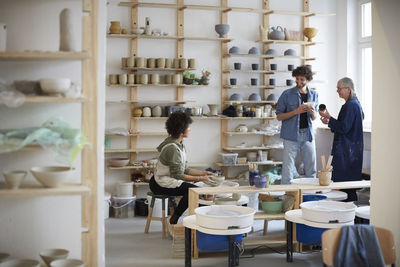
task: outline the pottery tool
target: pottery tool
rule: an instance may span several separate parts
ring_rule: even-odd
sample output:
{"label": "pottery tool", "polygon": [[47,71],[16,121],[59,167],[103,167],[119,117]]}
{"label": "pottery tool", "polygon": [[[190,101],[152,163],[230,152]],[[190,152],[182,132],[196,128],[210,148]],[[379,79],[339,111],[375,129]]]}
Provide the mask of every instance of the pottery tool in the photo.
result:
{"label": "pottery tool", "polygon": [[330,155],[327,162],[326,168],[327,172],[331,166],[332,161],[333,157],[334,156]]}
{"label": "pottery tool", "polygon": [[326,160],[324,155],[321,156],[322,171],[325,171],[326,165]]}

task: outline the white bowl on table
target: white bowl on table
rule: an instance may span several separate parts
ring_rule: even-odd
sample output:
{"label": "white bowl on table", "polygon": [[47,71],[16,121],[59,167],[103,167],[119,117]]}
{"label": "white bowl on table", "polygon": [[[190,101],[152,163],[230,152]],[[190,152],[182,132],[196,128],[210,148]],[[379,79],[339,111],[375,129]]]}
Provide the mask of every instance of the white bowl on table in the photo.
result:
{"label": "white bowl on table", "polygon": [[76,259],[62,259],[60,260],[56,260],[52,262],[51,261],[50,267],[83,267],[85,266],[83,261]]}
{"label": "white bowl on table", "polygon": [[20,185],[23,181],[25,178],[27,174],[27,172],[25,171],[15,170],[17,171],[9,171],[3,172],[6,182],[8,185],[10,189],[18,189]]}
{"label": "white bowl on table", "polygon": [[10,260],[0,263],[0,267],[39,267],[40,265],[39,261],[27,259],[13,259],[15,260]]}
{"label": "white bowl on table", "polygon": [[50,263],[55,260],[61,259],[65,259],[68,257],[69,251],[64,249],[46,249],[42,251],[39,254],[42,259],[47,265],[48,266],[50,266]]}
{"label": "white bowl on table", "polygon": [[60,93],[64,93],[68,91],[71,86],[71,80],[67,78],[46,78],[44,79],[40,79],[40,86],[43,92],[50,94]]}
{"label": "white bowl on table", "polygon": [[69,180],[75,173],[75,168],[66,167],[60,166],[47,166],[45,167],[35,167],[31,168],[31,171],[33,175],[38,181],[39,182],[46,187],[52,187],[50,188],[59,187],[63,185],[65,181]]}

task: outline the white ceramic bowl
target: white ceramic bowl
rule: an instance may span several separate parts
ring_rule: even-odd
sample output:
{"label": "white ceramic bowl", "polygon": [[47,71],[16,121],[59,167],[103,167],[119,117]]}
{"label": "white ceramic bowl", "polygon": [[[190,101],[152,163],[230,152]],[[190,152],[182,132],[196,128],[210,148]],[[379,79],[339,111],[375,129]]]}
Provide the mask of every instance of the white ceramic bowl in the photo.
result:
{"label": "white ceramic bowl", "polygon": [[11,189],[18,189],[18,188],[25,178],[27,174],[27,172],[26,171],[22,171],[16,170],[17,171],[3,172],[3,174],[8,185]]}
{"label": "white ceramic bowl", "polygon": [[218,184],[216,185],[221,185],[224,181],[225,180],[225,176],[215,176],[211,177],[212,180],[216,183]]}
{"label": "white ceramic bowl", "polygon": [[40,85],[43,92],[51,94],[56,93],[65,93],[70,88],[71,84],[71,80],[66,78],[49,78],[47,79],[40,79]]}
{"label": "white ceramic bowl", "polygon": [[39,254],[43,261],[49,266],[52,261],[60,259],[65,259],[68,257],[69,251],[64,249],[48,249],[41,251]]}
{"label": "white ceramic bowl", "polygon": [[13,259],[15,260],[10,260],[0,263],[0,267],[39,267],[40,265],[39,261],[27,259]]}
{"label": "white ceramic bowl", "polygon": [[66,167],[58,166],[48,166],[46,167],[35,167],[31,168],[31,171],[33,175],[40,183],[46,187],[58,187],[62,186],[63,183],[72,177],[75,173],[75,168]]}
{"label": "white ceramic bowl", "polygon": [[130,160],[127,158],[113,158],[109,159],[109,162],[110,166],[115,167],[121,167],[126,166],[128,165]]}
{"label": "white ceramic bowl", "polygon": [[85,266],[83,261],[75,259],[63,259],[61,260],[56,260],[52,262],[51,261],[50,267],[81,267]]}
{"label": "white ceramic bowl", "polygon": [[144,29],[139,29],[141,28],[137,29],[132,29],[131,33],[132,31],[132,34],[136,34],[139,35],[144,33]]}

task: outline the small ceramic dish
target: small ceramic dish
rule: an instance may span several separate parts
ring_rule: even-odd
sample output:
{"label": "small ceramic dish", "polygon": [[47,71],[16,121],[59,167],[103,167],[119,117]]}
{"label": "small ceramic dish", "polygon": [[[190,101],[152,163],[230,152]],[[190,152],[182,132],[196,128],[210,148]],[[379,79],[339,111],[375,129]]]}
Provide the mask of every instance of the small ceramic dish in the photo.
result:
{"label": "small ceramic dish", "polygon": [[55,260],[61,259],[65,259],[68,257],[69,251],[64,249],[48,249],[41,251],[39,254],[42,259],[47,265],[48,266],[50,266],[50,263]]}
{"label": "small ceramic dish", "polygon": [[62,259],[60,260],[56,260],[52,262],[51,261],[50,267],[83,267],[85,266],[83,261],[76,259]]}
{"label": "small ceramic dish", "polygon": [[126,166],[128,165],[130,160],[128,159],[130,158],[110,158],[112,159],[108,159],[110,160],[108,161],[111,167],[121,167]]}
{"label": "small ceramic dish", "polygon": [[39,267],[40,265],[39,261],[27,259],[13,259],[15,260],[10,260],[2,262],[0,265],[2,267]]}
{"label": "small ceramic dish", "polygon": [[133,29],[131,30],[132,34],[135,34],[140,35],[144,33],[144,29],[139,28],[137,29]]}
{"label": "small ceramic dish", "polygon": [[18,189],[20,185],[26,177],[27,173],[26,171],[22,171],[16,170],[17,171],[3,172],[3,174],[8,185],[10,189]]}
{"label": "small ceramic dish", "polygon": [[47,79],[40,79],[40,86],[43,92],[50,94],[59,93],[64,93],[68,91],[71,85],[71,80],[66,78],[49,78]]}

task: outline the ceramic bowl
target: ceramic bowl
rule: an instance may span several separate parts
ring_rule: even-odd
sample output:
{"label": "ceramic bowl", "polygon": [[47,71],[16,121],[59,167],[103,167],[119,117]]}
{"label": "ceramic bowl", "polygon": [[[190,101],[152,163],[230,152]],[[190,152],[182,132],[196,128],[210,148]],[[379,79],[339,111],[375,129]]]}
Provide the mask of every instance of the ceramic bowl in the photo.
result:
{"label": "ceramic bowl", "polygon": [[303,32],[304,36],[306,36],[307,37],[309,42],[312,42],[312,38],[315,37],[318,31],[316,28],[310,28],[306,27],[308,28],[304,28]]}
{"label": "ceramic bowl", "polygon": [[239,54],[240,52],[240,48],[236,46],[234,46],[229,49],[229,54]]}
{"label": "ceramic bowl", "polygon": [[25,259],[13,259],[15,260],[10,260],[2,262],[0,265],[2,267],[39,267],[40,265],[40,263],[39,262],[35,260]]}
{"label": "ceramic bowl", "polygon": [[112,158],[108,160],[108,161],[110,165],[110,166],[115,167],[121,167],[126,166],[128,165],[130,160],[128,159],[130,158]]}
{"label": "ceramic bowl", "polygon": [[314,107],[315,106],[315,102],[304,102],[304,104],[309,105],[307,106]]}
{"label": "ceramic bowl", "polygon": [[21,171],[15,170],[17,171],[3,172],[4,177],[10,189],[17,189],[26,177],[27,173],[26,171]]}
{"label": "ceramic bowl", "polygon": [[293,49],[288,49],[284,51],[284,55],[287,56],[296,56],[297,54],[295,50]]}
{"label": "ceramic bowl", "polygon": [[65,259],[68,257],[69,251],[64,249],[48,249],[41,251],[39,254],[42,259],[47,265],[48,266],[50,266],[50,263],[55,260],[61,259]]}
{"label": "ceramic bowl", "polygon": [[40,86],[43,92],[51,94],[56,93],[65,93],[70,88],[71,84],[71,80],[66,78],[49,78],[47,79],[40,79]]}
{"label": "ceramic bowl", "polygon": [[266,55],[277,56],[278,54],[275,49],[268,49],[265,53]]}
{"label": "ceramic bowl", "polygon": [[262,201],[262,208],[265,213],[270,214],[276,214],[281,212],[282,208],[283,201],[278,199],[275,201]]}
{"label": "ceramic bowl", "polygon": [[229,24],[219,24],[215,25],[215,31],[219,34],[219,38],[224,38],[224,35],[229,32],[230,27]]}
{"label": "ceramic bowl", "polygon": [[252,93],[249,97],[249,99],[247,100],[252,101],[261,101],[261,96],[257,93]]}
{"label": "ceramic bowl", "polygon": [[144,29],[139,28],[137,29],[133,29],[131,30],[132,34],[140,35],[144,33]]}
{"label": "ceramic bowl", "polygon": [[255,47],[252,47],[248,52],[248,54],[260,54],[260,52],[259,48]]}
{"label": "ceramic bowl", "polygon": [[83,267],[85,266],[83,261],[76,259],[59,259],[61,260],[56,260],[52,262],[51,261],[50,267]]}
{"label": "ceramic bowl", "polygon": [[210,178],[218,185],[219,185],[223,183],[225,179],[225,176],[214,176]]}
{"label": "ceramic bowl", "polygon": [[236,94],[232,94],[230,97],[230,100],[233,101],[243,101],[243,97],[239,94],[235,93]]}
{"label": "ceramic bowl", "polygon": [[66,167],[58,166],[48,166],[44,167],[34,167],[30,170],[35,178],[43,185],[46,187],[58,187],[62,186],[64,182],[70,179],[75,173],[75,168]]}
{"label": "ceramic bowl", "polygon": [[273,94],[269,94],[267,98],[267,101],[277,101],[277,99],[276,95],[272,93]]}

